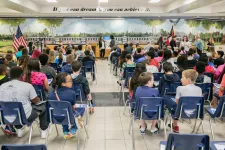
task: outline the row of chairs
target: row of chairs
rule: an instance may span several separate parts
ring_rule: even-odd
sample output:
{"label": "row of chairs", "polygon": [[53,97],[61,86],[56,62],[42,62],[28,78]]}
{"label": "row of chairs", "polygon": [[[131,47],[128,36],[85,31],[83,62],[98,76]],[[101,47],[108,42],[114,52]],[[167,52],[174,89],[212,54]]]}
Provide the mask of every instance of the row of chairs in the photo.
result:
{"label": "row of chairs", "polygon": [[[167,117],[165,117],[165,113],[164,98],[160,97],[143,97],[138,101],[136,102],[134,111],[131,120],[129,130],[129,134],[131,130],[132,132],[132,141],[133,149],[135,149],[134,128],[133,130],[134,121],[137,119],[142,120],[140,119],[147,120],[158,120],[159,125],[160,127],[161,120],[163,123],[165,140],[167,136],[166,131]],[[176,119],[180,120],[183,119],[187,119],[189,120],[194,119],[195,121],[193,129],[191,133],[197,132],[201,125],[203,134],[204,134],[204,126],[203,122],[204,118],[204,98],[202,97],[181,97],[179,100],[177,107],[174,114],[170,116],[170,124],[172,124],[172,120]],[[224,107],[225,103],[225,96],[223,96],[220,100],[217,108],[213,109],[212,107],[207,107],[205,112],[210,116],[210,120],[209,121],[211,132],[214,141],[214,136],[211,119],[221,118],[225,117],[225,111]],[[196,128],[197,124],[197,120],[200,120],[200,124],[198,126],[196,131]],[[171,127],[171,133],[172,131],[172,125]]]}
{"label": "row of chairs", "polygon": [[[46,102],[47,119],[49,123],[50,123],[47,137],[45,142],[47,144],[50,131],[50,126],[54,124],[56,129],[57,135],[58,136],[59,135],[58,130],[56,124],[61,125],[67,125],[72,126],[76,124],[74,116],[74,112],[73,112],[71,104],[69,102],[61,101],[50,100]],[[18,125],[27,126],[30,128],[29,135],[29,143],[30,145],[32,136],[33,128],[33,122],[28,122],[21,102],[0,102],[0,125],[2,129],[3,127],[1,126],[6,125]],[[77,132],[77,137],[78,141],[77,148],[79,150],[80,140],[80,129],[78,129]],[[86,137],[89,138],[86,128],[85,124],[84,123],[84,128],[86,133]],[[84,107],[86,110],[88,105],[82,104],[84,105],[79,105],[79,107]],[[14,120],[8,120],[9,117]],[[87,115],[87,110],[84,112],[86,112]]]}

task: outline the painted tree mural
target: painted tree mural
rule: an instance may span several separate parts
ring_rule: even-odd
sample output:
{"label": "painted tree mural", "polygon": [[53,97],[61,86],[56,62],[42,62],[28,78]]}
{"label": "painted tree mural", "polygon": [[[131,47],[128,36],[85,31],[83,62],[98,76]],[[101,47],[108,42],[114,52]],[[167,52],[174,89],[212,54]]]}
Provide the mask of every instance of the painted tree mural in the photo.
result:
{"label": "painted tree mural", "polygon": [[63,19],[51,19],[47,18],[49,19],[38,19],[38,23],[44,24],[45,26],[49,28],[49,32],[51,36],[54,36],[54,29],[58,27],[60,27],[61,23],[62,25]]}
{"label": "painted tree mural", "polygon": [[197,20],[185,20],[187,25],[191,28],[192,32],[193,35],[195,32],[195,28],[199,27],[201,25],[201,21]]}
{"label": "painted tree mural", "polygon": [[17,27],[19,25],[24,23],[26,19],[24,18],[12,18],[8,19],[2,18],[4,19],[0,19],[0,23],[3,25],[8,25],[9,26],[9,30],[12,35],[16,33]]}
{"label": "painted tree mural", "polygon": [[152,27],[152,33],[155,34],[156,34],[156,26],[162,25],[166,20],[161,20],[157,19],[159,20],[147,19],[139,19],[142,21],[147,25],[151,27]]}

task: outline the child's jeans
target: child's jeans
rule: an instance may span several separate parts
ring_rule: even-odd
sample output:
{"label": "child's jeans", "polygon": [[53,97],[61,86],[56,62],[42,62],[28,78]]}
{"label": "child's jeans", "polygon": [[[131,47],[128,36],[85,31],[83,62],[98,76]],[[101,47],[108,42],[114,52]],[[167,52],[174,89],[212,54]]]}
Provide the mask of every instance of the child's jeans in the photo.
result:
{"label": "child's jeans", "polygon": [[[76,110],[74,112],[74,116],[77,117],[80,115],[81,116],[83,116],[85,111],[85,108],[83,108],[79,107],[81,108],[76,108]],[[69,127],[69,125],[62,125],[63,131],[64,132],[70,132]],[[71,128],[74,128],[76,131],[77,129],[76,123],[75,125],[72,125]]]}

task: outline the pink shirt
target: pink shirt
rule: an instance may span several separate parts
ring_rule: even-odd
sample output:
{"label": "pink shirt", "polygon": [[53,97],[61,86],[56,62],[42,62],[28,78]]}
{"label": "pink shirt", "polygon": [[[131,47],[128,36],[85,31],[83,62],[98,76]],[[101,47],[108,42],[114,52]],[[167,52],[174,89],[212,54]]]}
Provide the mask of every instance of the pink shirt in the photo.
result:
{"label": "pink shirt", "polygon": [[164,58],[162,57],[157,57],[153,58],[158,62],[162,62],[160,61]]}
{"label": "pink shirt", "polygon": [[[38,72],[31,72],[31,84],[34,85],[40,85],[44,86],[44,82],[46,78],[47,79],[46,75],[44,73]],[[25,81],[25,76],[23,76],[22,80]]]}
{"label": "pink shirt", "polygon": [[219,78],[225,66],[225,64],[223,65],[218,66],[218,68],[217,68],[215,73],[214,76],[215,78]]}

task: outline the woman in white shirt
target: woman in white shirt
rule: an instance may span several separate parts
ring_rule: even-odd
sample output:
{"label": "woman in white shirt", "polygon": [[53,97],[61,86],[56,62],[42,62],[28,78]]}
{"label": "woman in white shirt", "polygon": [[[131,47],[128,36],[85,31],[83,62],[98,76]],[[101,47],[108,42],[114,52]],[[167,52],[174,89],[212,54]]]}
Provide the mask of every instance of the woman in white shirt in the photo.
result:
{"label": "woman in white shirt", "polygon": [[102,38],[102,36],[100,36],[99,41],[100,57],[102,59],[104,59],[105,54],[105,50],[106,46],[105,48],[105,42]]}
{"label": "woman in white shirt", "polygon": [[183,41],[180,42],[180,49],[183,45],[185,51],[187,51],[185,52],[189,51],[190,46],[191,48],[191,44],[188,40],[188,38],[189,37],[185,36],[183,37]]}

